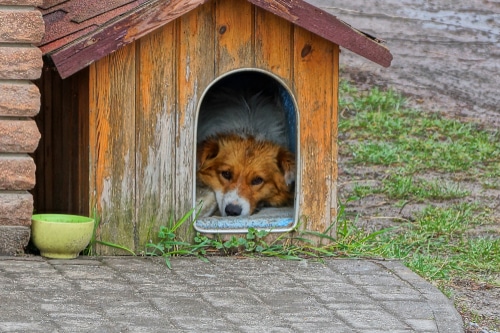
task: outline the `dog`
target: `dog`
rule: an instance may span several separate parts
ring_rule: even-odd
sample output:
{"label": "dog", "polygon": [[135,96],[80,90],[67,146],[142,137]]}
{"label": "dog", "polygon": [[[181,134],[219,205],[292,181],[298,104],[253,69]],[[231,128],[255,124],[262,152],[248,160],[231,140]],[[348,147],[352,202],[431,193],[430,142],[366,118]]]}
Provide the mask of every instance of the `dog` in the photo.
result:
{"label": "dog", "polygon": [[201,216],[209,216],[217,212],[222,216],[249,216],[265,206],[283,206],[293,203],[293,187],[295,179],[295,156],[288,148],[288,134],[286,118],[281,105],[279,95],[275,94],[270,96],[261,91],[254,93],[223,89],[206,96],[200,108],[197,136],[197,199],[203,201]]}

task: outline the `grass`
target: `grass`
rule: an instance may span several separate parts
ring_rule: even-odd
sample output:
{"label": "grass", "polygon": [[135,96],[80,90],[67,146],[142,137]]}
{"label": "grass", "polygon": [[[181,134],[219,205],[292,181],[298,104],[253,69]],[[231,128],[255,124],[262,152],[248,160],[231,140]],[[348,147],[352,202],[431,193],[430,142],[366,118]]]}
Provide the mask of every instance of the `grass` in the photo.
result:
{"label": "grass", "polygon": [[425,113],[404,107],[404,98],[391,90],[383,92],[376,88],[366,94],[360,93],[343,81],[341,85],[341,94],[347,97],[340,100],[340,107],[344,112],[353,115],[342,119],[339,123],[339,132],[347,134],[347,146],[340,147],[353,156],[355,163],[359,163],[388,166],[392,168],[398,168],[400,173],[410,174],[427,171],[456,172],[465,170],[469,175],[487,175],[492,178],[500,176],[500,146],[499,133],[483,130],[477,124],[460,122],[456,120],[446,118],[434,113]]}
{"label": "grass", "polygon": [[403,227],[394,234],[388,234],[379,240],[387,244],[382,255],[386,257],[403,259],[407,266],[444,289],[456,278],[468,278],[478,282],[488,283],[500,287],[500,281],[491,280],[486,276],[490,272],[498,272],[500,263],[498,256],[500,252],[500,239],[474,238],[468,238],[466,231],[475,225],[483,223],[484,214],[476,212],[467,204],[446,208],[428,207],[422,212],[416,221]]}
{"label": "grass", "polygon": [[358,197],[364,197],[371,194],[385,194],[389,199],[411,200],[419,202],[424,202],[428,199],[441,200],[445,200],[461,198],[468,196],[471,191],[460,189],[461,184],[436,180],[431,181],[423,179],[418,179],[411,176],[402,176],[398,174],[391,174],[382,180],[380,186],[355,185],[353,193]]}

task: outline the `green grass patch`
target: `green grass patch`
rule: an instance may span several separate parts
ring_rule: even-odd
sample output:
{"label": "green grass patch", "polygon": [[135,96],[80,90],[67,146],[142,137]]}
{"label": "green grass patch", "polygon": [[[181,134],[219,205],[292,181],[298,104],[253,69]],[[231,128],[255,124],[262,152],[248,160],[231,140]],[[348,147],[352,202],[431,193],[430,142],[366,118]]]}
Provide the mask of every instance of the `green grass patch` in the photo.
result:
{"label": "green grass patch", "polygon": [[362,198],[372,194],[385,194],[389,199],[402,200],[410,200],[418,202],[423,202],[427,200],[447,200],[463,198],[469,195],[470,191],[461,189],[460,184],[453,182],[447,182],[440,180],[432,180],[418,179],[412,176],[404,176],[397,174],[390,174],[388,177],[382,180],[380,185],[362,185],[356,184],[353,189],[353,194],[357,197]]}
{"label": "green grass patch", "polygon": [[[159,242],[147,244],[146,255],[155,256],[162,256],[165,260],[167,267],[172,268],[171,258],[178,256],[195,256],[206,262],[208,254],[229,255],[236,254],[250,256],[256,256],[273,257],[291,260],[301,260],[310,259],[321,260],[327,257],[380,257],[385,250],[385,245],[377,241],[380,236],[392,229],[385,229],[369,233],[358,227],[346,216],[345,205],[340,205],[337,220],[331,227],[336,227],[336,233],[332,236],[329,229],[324,232],[300,231],[300,225],[292,232],[280,234],[270,242],[265,241],[270,231],[249,228],[246,234],[225,237],[221,235],[208,235],[197,233],[193,241],[180,239],[176,232],[179,227],[185,223],[191,223],[189,217],[193,215],[194,209],[188,212],[177,221],[171,220],[167,226],[162,226],[158,233]],[[321,246],[310,238],[320,239]]]}
{"label": "green grass patch", "polygon": [[[467,279],[481,283],[487,283],[493,286],[500,287],[500,281],[494,279],[495,274],[500,273],[500,238],[468,238],[466,231],[475,226],[489,223],[487,214],[483,212],[474,205],[468,204],[461,204],[446,208],[441,208],[429,206],[423,210],[416,221],[402,225],[396,228],[386,229],[379,233],[365,234],[365,238],[357,236],[356,246],[354,249],[348,248],[344,249],[346,255],[353,255],[402,259],[406,266],[427,279],[434,282],[444,291],[448,289],[454,278]],[[329,249],[333,251],[342,250],[337,246]],[[359,229],[356,233],[360,235],[364,232]]]}
{"label": "green grass patch", "polygon": [[476,175],[490,173],[497,176],[500,169],[500,133],[481,129],[479,125],[446,118],[434,113],[426,113],[405,107],[405,99],[392,90],[384,91],[375,88],[367,92],[360,92],[343,82],[341,89],[340,109],[343,110],[339,123],[339,132],[346,135],[346,144],[340,147],[342,153],[352,155],[354,163],[381,165],[400,168],[408,173],[432,170],[439,172],[464,172]]}

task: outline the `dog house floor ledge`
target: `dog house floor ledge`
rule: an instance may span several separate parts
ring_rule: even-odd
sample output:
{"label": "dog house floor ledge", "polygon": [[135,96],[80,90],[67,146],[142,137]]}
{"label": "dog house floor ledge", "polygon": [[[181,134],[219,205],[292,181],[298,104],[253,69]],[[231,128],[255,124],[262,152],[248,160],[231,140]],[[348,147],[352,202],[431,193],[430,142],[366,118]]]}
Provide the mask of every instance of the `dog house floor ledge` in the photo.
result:
{"label": "dog house floor ledge", "polygon": [[257,213],[250,216],[226,217],[215,216],[200,218],[195,221],[194,226],[197,231],[207,233],[246,233],[250,227],[261,230],[267,230],[271,232],[284,232],[289,231],[295,226],[294,221],[294,209],[291,207],[278,208],[270,207],[268,208],[264,208]]}

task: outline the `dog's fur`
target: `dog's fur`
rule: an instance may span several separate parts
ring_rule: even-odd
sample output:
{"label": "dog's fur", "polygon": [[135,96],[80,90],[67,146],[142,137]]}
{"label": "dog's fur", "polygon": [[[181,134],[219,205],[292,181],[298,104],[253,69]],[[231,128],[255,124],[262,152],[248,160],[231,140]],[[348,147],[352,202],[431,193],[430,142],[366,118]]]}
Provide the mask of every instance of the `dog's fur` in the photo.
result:
{"label": "dog's fur", "polygon": [[[293,199],[292,186],[295,179],[295,157],[287,148],[288,140],[286,121],[278,96],[269,97],[262,93],[246,94],[225,90],[206,97],[200,110],[198,133],[197,170],[197,199],[203,200],[204,208],[202,215],[210,215],[218,209],[221,216],[244,216],[252,214],[259,208],[266,205],[275,206],[282,206],[290,203]],[[216,206],[209,202],[217,202]],[[207,187],[214,192],[207,191]]]}

